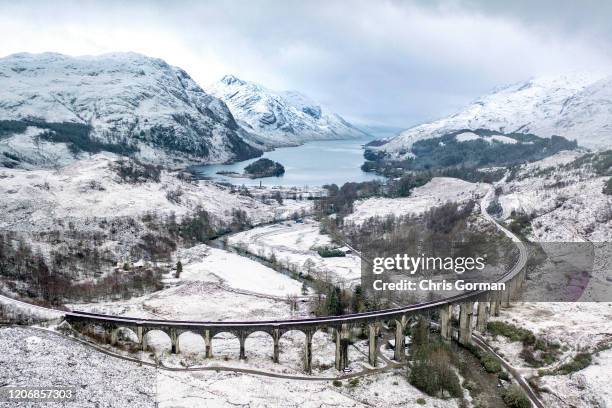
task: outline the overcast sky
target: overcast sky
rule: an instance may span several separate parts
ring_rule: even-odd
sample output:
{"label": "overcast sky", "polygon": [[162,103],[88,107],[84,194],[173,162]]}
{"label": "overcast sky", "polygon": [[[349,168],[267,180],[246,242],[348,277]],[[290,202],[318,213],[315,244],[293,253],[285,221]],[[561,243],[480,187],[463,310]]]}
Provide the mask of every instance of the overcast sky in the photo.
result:
{"label": "overcast sky", "polygon": [[449,114],[495,87],[541,75],[554,74],[572,70],[612,70],[612,1],[600,1],[425,1],[237,1],[216,2],[192,1],[138,2],[0,1],[0,56],[18,52],[59,52],[73,55],[96,54],[115,51],[134,51],[161,58],[184,69],[200,84],[213,82],[228,73],[278,89],[298,89],[356,123],[374,123],[405,127]]}

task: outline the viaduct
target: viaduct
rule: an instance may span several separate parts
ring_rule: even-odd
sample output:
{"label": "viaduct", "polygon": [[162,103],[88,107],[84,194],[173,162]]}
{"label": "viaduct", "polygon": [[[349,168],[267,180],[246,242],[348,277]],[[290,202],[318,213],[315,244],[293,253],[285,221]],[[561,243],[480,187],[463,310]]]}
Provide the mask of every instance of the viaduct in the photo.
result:
{"label": "viaduct", "polygon": [[395,341],[394,360],[402,362],[405,358],[405,330],[411,319],[426,315],[430,316],[436,312],[441,335],[444,339],[450,340],[454,331],[451,325],[454,308],[459,308],[459,325],[456,338],[459,343],[466,345],[470,343],[473,329],[484,332],[490,315],[498,315],[500,308],[508,306],[510,301],[521,288],[525,280],[527,253],[525,246],[520,242],[515,242],[519,250],[519,258],[513,267],[496,282],[505,283],[505,291],[472,291],[444,299],[377,311],[337,316],[289,320],[216,322],[196,321],[181,321],[129,318],[75,311],[65,312],[64,318],[76,330],[85,331],[94,326],[103,327],[108,341],[112,344],[116,344],[119,331],[123,329],[130,329],[136,334],[141,350],[146,349],[146,333],[157,329],[164,332],[171,338],[172,353],[180,353],[179,336],[185,332],[192,332],[203,337],[206,347],[206,355],[209,359],[213,354],[213,337],[220,333],[230,333],[238,338],[240,345],[240,358],[245,360],[245,339],[255,332],[264,332],[270,335],[273,341],[272,360],[278,364],[280,351],[279,344],[280,338],[286,333],[293,330],[301,331],[305,335],[304,356],[304,371],[310,374],[312,358],[312,337],[319,330],[332,331],[335,342],[335,368],[341,371],[348,365],[348,346],[352,328],[365,328],[368,335],[368,359],[370,365],[377,366],[379,333],[384,322],[395,328]]}

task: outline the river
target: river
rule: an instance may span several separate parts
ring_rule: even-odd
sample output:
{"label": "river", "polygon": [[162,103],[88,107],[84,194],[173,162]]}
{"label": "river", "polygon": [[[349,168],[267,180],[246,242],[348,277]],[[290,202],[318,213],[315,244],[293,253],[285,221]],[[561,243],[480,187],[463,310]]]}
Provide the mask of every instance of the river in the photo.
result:
{"label": "river", "polygon": [[230,164],[192,166],[191,170],[196,177],[231,183],[237,185],[250,185],[277,186],[320,186],[333,183],[340,185],[350,181],[358,182],[381,179],[379,176],[361,171],[360,167],[364,161],[362,146],[372,139],[350,139],[346,140],[314,141],[295,147],[283,147],[264,153],[263,157],[281,163],[285,168],[285,174],[280,177],[272,177],[256,179],[228,177],[216,173],[222,171],[243,173],[244,167],[258,159],[252,159]]}

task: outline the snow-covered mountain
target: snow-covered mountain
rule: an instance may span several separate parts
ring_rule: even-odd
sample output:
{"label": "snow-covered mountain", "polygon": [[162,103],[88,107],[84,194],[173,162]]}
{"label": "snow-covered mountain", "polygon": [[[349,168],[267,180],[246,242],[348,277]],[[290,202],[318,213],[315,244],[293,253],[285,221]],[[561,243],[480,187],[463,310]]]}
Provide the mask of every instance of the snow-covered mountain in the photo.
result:
{"label": "snow-covered mountain", "polygon": [[387,139],[385,144],[370,149],[380,150],[396,157],[405,155],[415,141],[432,137],[436,137],[463,129],[486,129],[503,133],[531,133],[541,137],[562,136],[568,139],[576,139],[579,145],[591,148],[603,148],[612,146],[612,77],[601,74],[573,73],[559,76],[538,78],[503,88],[479,99],[452,116],[411,128],[394,137]]}
{"label": "snow-covered mountain", "polygon": [[330,112],[305,96],[295,91],[287,91],[281,92],[273,91],[253,82],[245,81],[230,75],[225,75],[222,79],[208,87],[207,91],[225,102],[236,119],[249,131],[256,134],[257,140],[270,147],[296,145],[311,140],[340,139],[362,137],[366,134],[349,123],[337,114]]}
{"label": "snow-covered mountain", "polygon": [[[115,53],[98,56],[73,57],[54,53],[32,54],[21,53],[0,59],[0,120],[11,120],[52,123],[69,122],[92,126],[90,136],[95,142],[131,147],[139,158],[154,162],[172,162],[176,160],[207,162],[223,162],[257,156],[262,152],[243,140],[251,137],[236,122],[226,105],[219,99],[206,93],[185,71],[162,60],[133,53]],[[26,135],[18,135],[8,139],[3,135],[3,150],[14,156],[22,155],[29,142]],[[30,134],[37,132],[29,129]]]}

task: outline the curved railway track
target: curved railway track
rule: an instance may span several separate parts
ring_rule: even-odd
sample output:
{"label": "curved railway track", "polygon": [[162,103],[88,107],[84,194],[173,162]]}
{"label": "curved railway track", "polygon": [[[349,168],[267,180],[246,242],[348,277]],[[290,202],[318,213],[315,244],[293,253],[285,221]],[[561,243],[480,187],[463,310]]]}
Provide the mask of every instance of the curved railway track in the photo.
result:
{"label": "curved railway track", "polygon": [[[256,321],[202,321],[180,320],[149,319],[122,317],[79,311],[65,312],[66,316],[87,319],[94,321],[138,325],[153,325],[176,326],[188,328],[217,328],[221,329],[234,328],[242,329],[249,328],[276,328],[302,326],[335,325],[346,323],[361,323],[376,320],[383,320],[411,313],[435,309],[445,305],[482,298],[490,291],[472,291],[438,300],[431,301],[394,308],[384,309],[370,312],[356,313],[339,316],[331,316],[296,319]],[[501,225],[486,212],[486,205],[493,190],[490,190],[480,203],[482,217],[494,225],[514,242],[519,251],[519,256],[513,267],[494,283],[507,283],[517,276],[525,267],[527,260],[527,251],[525,246],[518,237]]]}
{"label": "curved railway track", "polygon": [[[180,328],[187,330],[207,328],[226,329],[288,329],[298,327],[336,326],[346,324],[357,324],[389,319],[413,313],[436,309],[443,306],[481,299],[488,295],[489,291],[471,291],[443,299],[431,301],[405,306],[375,311],[336,316],[281,320],[251,321],[204,321],[148,319],[115,316],[74,310],[66,312],[34,305],[0,296],[2,298],[23,304],[43,312],[49,312],[60,314],[64,317],[70,319],[119,325],[146,326],[152,327],[161,326]],[[486,211],[486,206],[493,190],[490,190],[480,203],[482,217],[493,224],[513,241],[519,250],[519,256],[513,267],[494,283],[507,283],[517,276],[525,267],[527,259],[527,251],[525,245],[511,232],[498,223]],[[477,346],[492,353],[511,374],[528,395],[536,407],[544,408],[537,396],[522,376],[500,356],[493,349],[482,337],[472,333],[472,338]],[[209,368],[177,369],[183,371],[193,371],[211,369],[235,371],[256,375],[283,376],[256,370],[211,367]],[[348,378],[365,375],[370,375],[388,369],[392,367],[388,364],[383,367],[336,378]],[[98,347],[94,347],[99,351],[119,358],[128,359]],[[309,379],[314,377],[304,376],[291,376],[295,379]],[[169,367],[160,367],[172,371],[176,370]],[[73,339],[82,343],[89,344],[85,341]]]}

